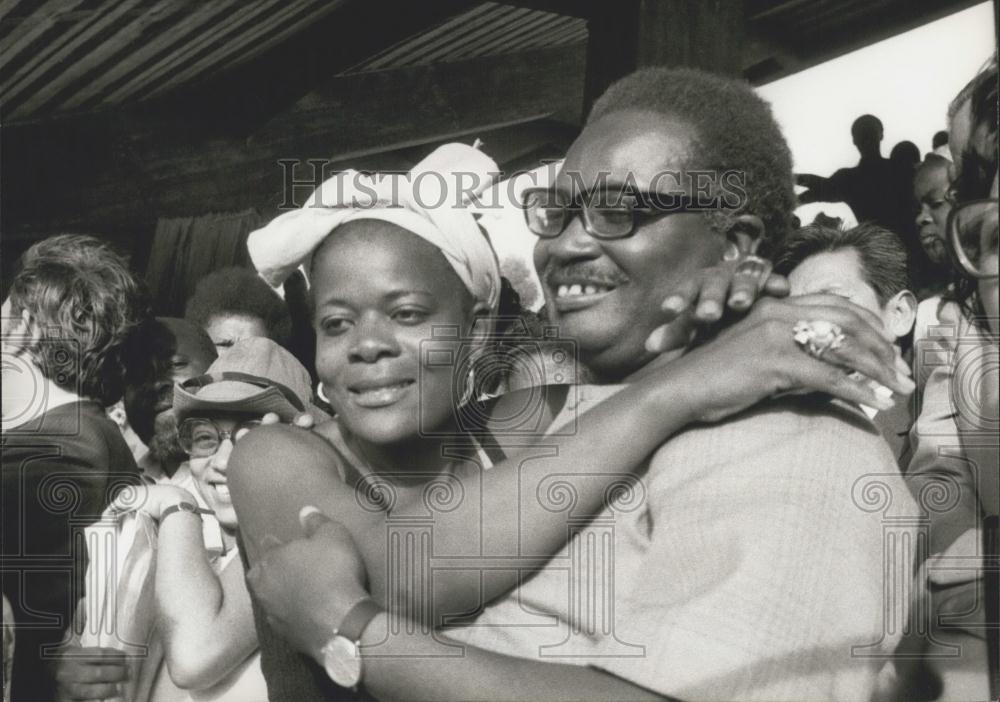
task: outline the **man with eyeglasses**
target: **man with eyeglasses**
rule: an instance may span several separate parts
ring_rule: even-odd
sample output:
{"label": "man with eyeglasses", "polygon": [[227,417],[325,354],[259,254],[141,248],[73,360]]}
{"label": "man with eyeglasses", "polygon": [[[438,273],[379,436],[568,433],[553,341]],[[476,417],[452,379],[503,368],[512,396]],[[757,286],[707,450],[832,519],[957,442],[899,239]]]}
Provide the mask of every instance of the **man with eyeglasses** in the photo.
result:
{"label": "man with eyeglasses", "polygon": [[[466,646],[449,657],[380,656],[378,645],[393,635],[383,614],[362,625],[362,683],[376,697],[414,699],[868,699],[876,685],[878,669],[899,634],[884,631],[882,615],[901,603],[885,601],[882,513],[851,492],[872,472],[892,494],[894,508],[913,511],[889,449],[861,412],[811,397],[766,403],[718,424],[695,427],[672,438],[652,456],[635,506],[611,505],[552,559],[551,565],[484,610],[470,626],[445,632]],[[551,190],[528,193],[525,217],[538,238],[534,261],[545,291],[547,312],[563,337],[574,339],[592,385],[583,386],[574,402],[555,408],[557,427],[627,383],[642,383],[646,372],[677,359],[704,333],[697,320],[719,320],[728,307],[747,310],[767,276],[768,262],[758,257],[787,233],[794,203],[790,155],[766,104],[745,84],[696,71],[660,68],[642,70],[619,81],[596,104],[581,136],[573,143]],[[283,622],[282,632],[337,630],[345,614],[321,605],[364,584],[349,581],[360,568],[344,531],[319,527],[310,539],[270,550],[255,566],[268,615]],[[780,335],[796,353],[835,357],[840,344],[858,344],[829,319],[848,326],[847,316],[869,314],[836,296],[808,296],[758,305],[750,316]],[[699,210],[697,166],[708,168],[710,206]],[[740,260],[733,285],[708,273],[726,260]],[[883,344],[891,368],[892,350],[877,321],[866,329]],[[891,372],[897,392],[908,392],[908,379]],[[830,379],[846,383],[847,372],[830,365]],[[627,436],[594,436],[594,442],[626,442]],[[803,341],[792,341],[799,321],[806,321]],[[493,414],[510,418],[503,397]],[[901,573],[909,573],[905,554],[900,554]],[[684,193],[673,190],[680,172]],[[420,631],[403,643],[419,643]]]}

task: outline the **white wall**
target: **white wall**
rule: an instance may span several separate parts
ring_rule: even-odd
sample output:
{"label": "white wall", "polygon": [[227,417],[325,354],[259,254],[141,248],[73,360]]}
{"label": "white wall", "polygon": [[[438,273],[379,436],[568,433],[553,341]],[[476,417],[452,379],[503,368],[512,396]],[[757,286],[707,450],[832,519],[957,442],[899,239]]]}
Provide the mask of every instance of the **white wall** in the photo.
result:
{"label": "white wall", "polygon": [[838,168],[855,164],[859,158],[850,138],[850,125],[857,116],[870,112],[882,120],[884,127],[883,155],[887,156],[893,145],[905,139],[914,142],[923,154],[930,150],[933,133],[946,127],[946,110],[951,99],[975,74],[995,49],[993,8],[989,1],[761,87],[759,91],[771,104],[792,150],[796,171],[828,175]]}
{"label": "white wall", "polygon": [[[946,127],[946,110],[951,99],[977,72],[994,50],[993,10],[990,1],[981,4],[759,88],[759,92],[769,101],[791,147],[797,171],[828,175],[841,166],[855,165],[859,157],[850,139],[850,125],[859,114],[873,113],[884,122],[883,154],[887,156],[893,145],[904,139],[915,142],[923,154],[930,150],[933,133]],[[524,224],[522,211],[512,203],[503,209],[484,212],[483,224],[487,228],[501,259],[517,258],[533,269],[531,254],[535,239]],[[810,221],[818,209],[853,220],[847,207],[843,213],[827,202],[804,207],[813,209],[802,221]],[[546,168],[535,173],[530,185],[545,185]],[[512,194],[504,188],[503,201]]]}

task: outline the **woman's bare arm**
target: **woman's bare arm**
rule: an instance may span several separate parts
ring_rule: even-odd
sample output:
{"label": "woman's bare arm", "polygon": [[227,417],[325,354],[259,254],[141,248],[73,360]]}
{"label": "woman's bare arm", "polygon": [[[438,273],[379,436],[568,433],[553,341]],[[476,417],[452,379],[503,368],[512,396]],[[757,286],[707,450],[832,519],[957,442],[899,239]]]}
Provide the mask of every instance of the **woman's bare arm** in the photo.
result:
{"label": "woman's bare arm", "polygon": [[[362,641],[365,690],[383,702],[394,700],[434,700],[438,702],[465,702],[494,700],[498,698],[560,701],[565,700],[602,702],[606,700],[639,701],[667,699],[596,668],[564,663],[544,662],[508,656],[463,644],[461,656],[436,657],[421,655],[428,647],[440,645],[428,635],[392,635],[388,616],[380,613],[366,628]],[[391,645],[395,655],[365,655],[365,650],[374,653]]]}
{"label": "woman's bare arm", "polygon": [[201,518],[188,512],[179,512],[164,519],[159,531],[155,591],[160,621],[163,628],[168,670],[174,683],[184,689],[203,689],[216,684],[253,653],[257,646],[251,606],[241,562],[236,558],[217,576],[212,568],[203,545]]}
{"label": "woman's bare arm", "polygon": [[[884,403],[866,385],[850,380],[842,368],[810,357],[795,344],[790,330],[798,318],[820,318],[839,323],[850,341],[827,357],[906,395],[913,383],[897,374],[892,346],[873,326],[866,311],[834,296],[812,296],[758,304],[749,316],[708,345],[657,369],[578,417],[575,433],[548,436],[525,457],[516,456],[484,472],[473,471],[441,481],[460,481],[454,492],[465,497],[456,508],[433,515],[434,557],[463,556],[461,570],[435,569],[432,606],[411,606],[415,597],[425,601],[429,588],[422,582],[387,601],[407,603],[408,614],[471,612],[516,586],[523,573],[540,567],[569,540],[571,524],[595,513],[604,505],[608,488],[636,469],[668,437],[695,420],[716,421],[783,390],[800,387],[823,390],[847,400],[880,406]],[[408,589],[415,581],[388,578],[387,517],[339,479],[334,452],[322,438],[290,427],[264,427],[241,440],[230,459],[229,480],[252,561],[259,540],[268,534],[283,543],[302,535],[296,518],[302,507],[313,504],[348,528],[362,553],[369,576],[369,590],[378,598],[384,597],[389,579]],[[428,512],[428,494],[421,489],[396,487],[393,515]],[[547,489],[545,481],[556,474],[575,498],[572,511],[538,498]],[[488,570],[504,557],[513,563],[505,570]],[[490,573],[481,583],[477,571]]]}
{"label": "woman's bare arm", "polygon": [[[578,700],[643,700],[662,699],[652,692],[597,669],[507,656],[444,640],[441,634],[424,627],[400,627],[393,613],[377,613],[361,634],[361,651],[364,661],[362,682],[369,693],[382,700],[488,700],[499,699]],[[324,663],[324,647],[356,603],[370,596],[363,584],[366,569],[353,537],[344,525],[312,511],[302,515],[303,537],[279,546],[265,547],[246,577],[275,632],[318,662]]]}
{"label": "woman's bare arm", "polygon": [[[692,421],[694,404],[688,400],[691,390],[667,382],[637,386],[609,399],[579,417],[575,434],[548,437],[538,449],[498,464],[489,470],[442,476],[440,481],[452,483],[452,491],[465,496],[458,508],[434,517],[432,501],[423,487],[388,487],[394,494],[393,515],[431,512],[435,525],[434,556],[464,556],[462,570],[443,570],[434,574],[433,601],[451,613],[474,610],[517,585],[518,571],[502,570],[485,579],[485,590],[471,585],[483,565],[530,554],[521,571],[537,569],[569,539],[569,526],[582,515],[593,514],[602,507],[609,486],[634,470],[665,437]],[[364,556],[373,593],[384,593],[388,583],[387,544],[389,521],[365,502],[364,485],[357,491],[343,483],[333,465],[335,455],[321,438],[289,427],[263,427],[240,440],[229,462],[229,481],[250,559],[256,546],[265,535],[282,542],[302,536],[296,517],[303,506],[314,505],[349,528]],[[576,494],[574,510],[558,510],[537,496],[545,480],[557,472],[562,483]],[[483,553],[482,525],[487,529],[488,549],[482,562],[469,555]],[[280,487],[263,476],[282,472]],[[599,437],[631,437],[627,442],[604,440]]]}

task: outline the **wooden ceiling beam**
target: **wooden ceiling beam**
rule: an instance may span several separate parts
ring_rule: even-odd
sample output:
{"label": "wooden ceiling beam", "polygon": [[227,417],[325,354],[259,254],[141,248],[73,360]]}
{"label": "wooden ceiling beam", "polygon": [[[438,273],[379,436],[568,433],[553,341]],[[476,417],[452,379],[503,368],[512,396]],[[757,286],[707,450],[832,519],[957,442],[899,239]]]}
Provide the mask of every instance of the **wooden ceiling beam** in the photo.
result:
{"label": "wooden ceiling beam", "polygon": [[[773,70],[751,71],[752,65],[743,66],[754,84],[762,85],[812,67],[971,7],[982,0],[908,0],[904,3],[885,0],[878,6],[874,5],[867,15],[856,17],[850,24],[834,29],[799,33],[775,32],[768,22],[748,23],[747,33],[760,39],[757,48],[767,43],[775,47]],[[758,52],[756,66],[761,67],[768,57],[761,56]],[[795,61],[783,60],[793,56]]]}
{"label": "wooden ceiling beam", "polygon": [[[473,0],[437,0],[432,3],[419,3],[408,0],[344,0],[337,9],[301,32],[294,38],[227,72],[199,84],[190,86],[158,102],[173,105],[173,114],[182,118],[205,119],[207,115],[227,132],[240,131],[248,135],[332,76],[404,39],[419,33],[475,4]],[[280,79],[262,81],[261,76],[274,76]]]}
{"label": "wooden ceiling beam", "polygon": [[[500,0],[502,4],[549,12],[566,16],[584,18],[589,18],[591,11],[591,0]],[[613,0],[610,4],[614,4]]]}
{"label": "wooden ceiling beam", "polygon": [[278,160],[324,159],[334,164],[399,149],[416,148],[455,138],[471,140],[479,133],[549,117],[571,115],[579,123],[585,56],[585,47],[579,44],[451,63],[332,78],[244,137],[191,132],[192,124],[171,114],[132,110],[101,119],[95,116],[76,122],[3,128],[4,171],[20,175],[5,180],[0,226],[5,233],[69,224],[98,231],[136,226],[143,216],[169,217],[256,207],[271,213],[283,199],[284,172]]}
{"label": "wooden ceiling beam", "polygon": [[[259,41],[245,46],[224,58],[230,68],[218,72],[197,68],[200,54],[188,56],[181,47],[162,41],[158,45],[169,47],[171,54],[155,55],[125,71],[115,65],[108,68],[114,77],[110,83],[99,76],[96,97],[87,86],[69,86],[86,93],[83,100],[70,91],[58,102],[68,102],[69,112],[53,112],[48,104],[12,119],[9,112],[4,125],[46,123],[124,109],[114,102],[124,100],[136,110],[170,114],[173,118],[203,125],[205,131],[218,134],[240,132],[249,133],[330,76],[364,60],[402,40],[419,33],[476,4],[476,0],[436,0],[432,3],[420,3],[409,0],[341,0],[330,12],[298,31],[291,39],[270,47],[249,59],[245,56],[261,49]],[[135,80],[146,80],[150,71],[160,76],[166,64],[169,69],[167,74],[190,71],[192,81],[151,99],[147,96],[160,88],[159,82],[145,90]],[[25,33],[10,33],[0,38],[0,45],[21,40]],[[148,99],[133,103],[135,97],[144,93]],[[278,77],[262,81],[262,76]]]}

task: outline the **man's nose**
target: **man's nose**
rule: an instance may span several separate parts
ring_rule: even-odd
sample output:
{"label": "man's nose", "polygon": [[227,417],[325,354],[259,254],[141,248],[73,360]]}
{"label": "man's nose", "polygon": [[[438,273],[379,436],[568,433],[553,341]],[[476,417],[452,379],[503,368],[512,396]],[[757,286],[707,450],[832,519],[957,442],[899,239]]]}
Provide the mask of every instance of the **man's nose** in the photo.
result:
{"label": "man's nose", "polygon": [[559,236],[549,241],[548,248],[550,256],[562,260],[571,260],[581,258],[597,258],[601,252],[601,246],[600,241],[588,233],[584,225],[582,211],[568,213],[572,218]]}
{"label": "man's nose", "polygon": [[398,355],[399,348],[391,328],[391,322],[380,315],[366,315],[360,319],[354,330],[354,341],[349,352],[349,360],[367,363],[373,363],[384,357],[392,357]]}

